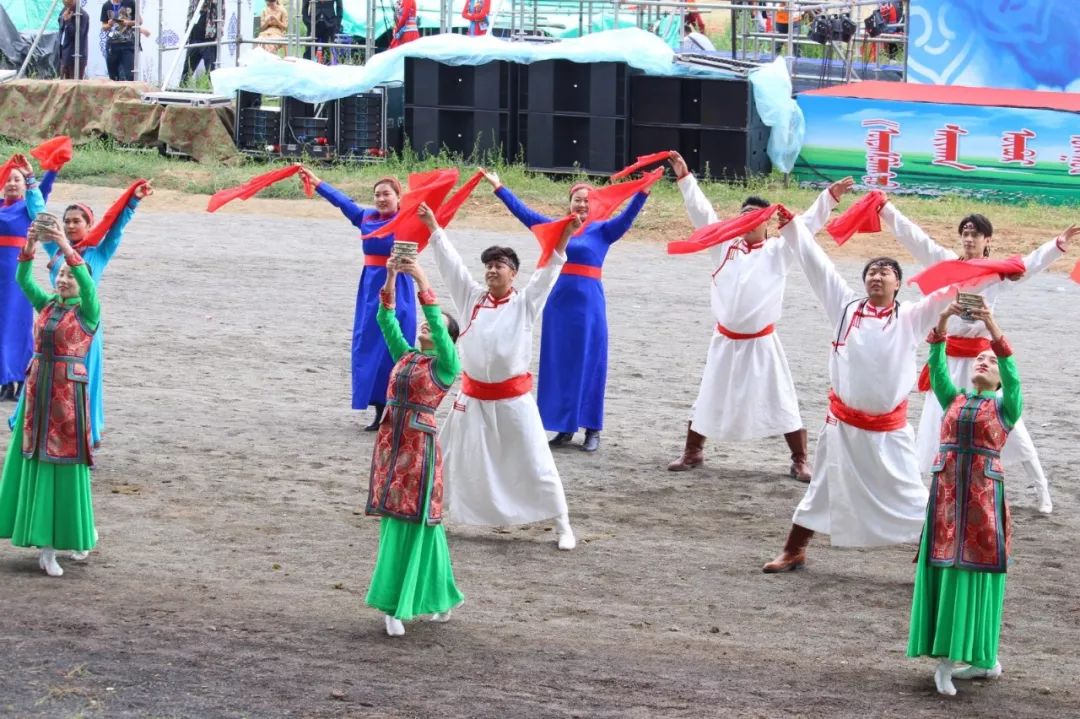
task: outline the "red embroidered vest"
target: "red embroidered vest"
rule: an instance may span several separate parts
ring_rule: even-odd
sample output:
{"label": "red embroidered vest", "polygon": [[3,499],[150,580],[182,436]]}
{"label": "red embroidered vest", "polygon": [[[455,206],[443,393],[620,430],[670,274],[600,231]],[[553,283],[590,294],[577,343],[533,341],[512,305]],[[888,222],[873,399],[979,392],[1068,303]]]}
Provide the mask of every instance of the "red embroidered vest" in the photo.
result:
{"label": "red embroidered vest", "polygon": [[65,305],[53,300],[39,313],[34,328],[34,354],[27,371],[22,449],[24,457],[60,464],[92,464],[87,389],[88,376],[85,360],[95,332],[86,327],[78,313],[79,304]]}
{"label": "red embroidered vest", "polygon": [[1000,452],[1011,429],[1001,415],[1001,398],[969,396],[960,393],[946,411],[941,427],[941,445],[934,465],[928,512],[930,524],[929,561],[932,565],[998,573],[1005,572],[1011,549],[1011,521],[1005,500]]}
{"label": "red embroidered vest", "polygon": [[[443,490],[441,449],[436,436],[435,410],[450,389],[440,382],[434,373],[435,357],[413,351],[403,355],[393,367],[389,380],[389,394],[385,414],[380,425],[373,454],[366,514],[383,515],[416,522],[426,519],[427,524],[439,524],[442,519]],[[430,497],[426,518],[422,517],[426,491],[430,485]]]}

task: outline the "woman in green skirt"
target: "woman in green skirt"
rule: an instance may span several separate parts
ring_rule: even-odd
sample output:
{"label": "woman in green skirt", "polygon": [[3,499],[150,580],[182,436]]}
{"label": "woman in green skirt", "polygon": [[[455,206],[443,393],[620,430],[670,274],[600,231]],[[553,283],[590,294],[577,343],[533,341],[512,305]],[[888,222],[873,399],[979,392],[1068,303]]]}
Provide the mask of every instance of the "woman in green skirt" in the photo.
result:
{"label": "woman in green skirt", "polygon": [[[94,281],[82,258],[74,251],[60,227],[31,227],[19,261],[15,278],[37,313],[34,334],[34,353],[25,378],[25,401],[19,409],[0,479],[0,538],[10,538],[14,546],[40,548],[39,567],[52,577],[64,574],[56,559],[56,550],[73,550],[75,559],[84,559],[96,540],[90,490],[91,440],[86,388],[88,380],[86,357],[101,316]],[[34,281],[32,264],[38,240],[55,242],[67,261],[56,279],[57,295],[45,291]]]}
{"label": "woman in green skirt", "polygon": [[[1007,565],[1011,548],[1011,522],[1005,496],[1000,453],[1010,431],[1020,417],[1022,409],[1021,385],[1010,346],[986,305],[966,310],[955,302],[941,316],[937,327],[930,335],[929,371],[933,392],[945,412],[940,431],[940,447],[935,461],[926,521],[917,560],[907,655],[937,657],[935,683],[939,694],[955,695],[954,678],[997,678],[1002,672],[998,654]],[[973,390],[958,389],[951,380],[945,352],[946,323],[953,314],[984,324],[991,335],[991,348],[975,357],[972,378]]]}
{"label": "woman in green skirt", "polygon": [[[459,373],[460,365],[454,344],[459,331],[454,320],[441,312],[430,284],[415,259],[391,258],[387,265],[387,280],[381,291],[377,319],[395,364],[390,374],[386,412],[380,423],[374,449],[366,513],[381,516],[379,549],[365,603],[385,613],[385,629],[390,636],[403,636],[404,622],[422,615],[431,615],[432,621],[448,621],[452,609],[464,600],[455,584],[446,536],[441,524],[443,495],[441,450],[436,436],[435,411]],[[418,329],[418,350],[404,338],[394,310],[396,274],[410,274],[415,280],[424,320]]]}

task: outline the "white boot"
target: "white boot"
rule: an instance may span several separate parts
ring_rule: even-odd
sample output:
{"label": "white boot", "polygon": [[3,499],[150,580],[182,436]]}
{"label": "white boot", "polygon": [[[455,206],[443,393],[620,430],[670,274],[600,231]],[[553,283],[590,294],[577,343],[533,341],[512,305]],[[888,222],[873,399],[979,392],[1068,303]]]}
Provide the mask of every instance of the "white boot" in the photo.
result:
{"label": "white boot", "polygon": [[447,611],[443,612],[439,612],[432,615],[431,616],[429,621],[437,623],[445,623],[450,621],[452,613],[452,609],[448,609]]}
{"label": "white boot", "polygon": [[39,558],[39,567],[51,577],[59,577],[63,575],[63,571],[56,559],[56,551],[50,547],[42,548]]}
{"label": "white boot", "polygon": [[957,693],[952,681],[952,671],[954,664],[951,660],[945,659],[940,659],[935,674],[935,682],[938,693],[947,696],[953,696]]}
{"label": "white boot", "polygon": [[1053,506],[1048,487],[1048,481],[1044,473],[1040,462],[1037,459],[1033,460],[1024,460],[1022,463],[1025,470],[1029,477],[1032,481],[1038,497],[1038,512],[1048,514],[1052,513]]}
{"label": "white boot", "polygon": [[397,637],[404,636],[405,630],[403,623],[399,620],[388,614],[384,616],[385,622],[385,626],[387,634],[392,637]]}
{"label": "white boot", "polygon": [[956,679],[973,679],[977,678],[990,679],[995,679],[1001,676],[1003,670],[1000,662],[996,662],[994,666],[989,669],[972,666],[967,666],[960,669],[954,669],[951,676]]}
{"label": "white boot", "polygon": [[568,514],[563,514],[556,518],[555,522],[555,526],[558,537],[558,549],[565,551],[573,550],[576,546],[576,539],[569,522]]}

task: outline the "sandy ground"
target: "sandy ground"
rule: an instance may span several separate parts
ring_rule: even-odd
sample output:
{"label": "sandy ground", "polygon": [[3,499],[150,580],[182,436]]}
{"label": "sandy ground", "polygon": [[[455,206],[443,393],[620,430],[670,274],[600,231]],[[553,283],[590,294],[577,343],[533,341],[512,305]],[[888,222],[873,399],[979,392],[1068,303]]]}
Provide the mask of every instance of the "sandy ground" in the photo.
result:
{"label": "sandy ground", "polygon": [[[868,551],[832,550],[823,538],[812,543],[808,569],[782,577],[759,572],[782,543],[803,486],[782,476],[788,465],[783,439],[708,448],[708,468],[679,476],[663,470],[679,450],[710,334],[705,257],[667,257],[656,242],[637,235],[615,246],[605,269],[612,340],[603,449],[593,456],[569,448],[557,455],[580,545],[573,553],[556,552],[549,525],[485,531],[448,524],[451,549],[466,603],[449,624],[410,623],[405,639],[387,639],[379,615],[362,604],[377,545],[377,521],[352,514],[366,487],[372,436],[359,431],[370,415],[348,410],[348,348],[360,254],[354,232],[323,202],[254,202],[210,216],[198,210],[206,200],[161,194],[140,210],[103,282],[108,427],[93,485],[101,542],[85,564],[63,559],[65,577],[51,580],[38,571],[33,551],[0,544],[0,632],[5,660],[0,676],[0,716],[204,717],[1067,717],[1079,714],[1080,586],[1064,555],[1079,531],[1077,339],[1069,333],[1078,289],[1059,273],[1035,278],[1002,300],[998,312],[1016,348],[1026,394],[1025,414],[1051,481],[1056,513],[1041,517],[1014,467],[1008,484],[1015,515],[1015,564],[1009,574],[1001,657],[1006,673],[996,683],[965,682],[951,701],[933,692],[931,661],[903,658],[913,574],[912,546]],[[805,420],[813,436],[823,419],[829,330],[799,271],[791,275],[780,333],[794,373]],[[525,233],[470,229],[464,221],[451,235],[468,258],[496,240],[514,242],[531,267],[536,245]],[[52,208],[77,197],[103,209],[116,191],[60,185]],[[868,255],[871,243],[860,239],[846,253]],[[843,272],[855,278],[861,263],[842,258]]]}

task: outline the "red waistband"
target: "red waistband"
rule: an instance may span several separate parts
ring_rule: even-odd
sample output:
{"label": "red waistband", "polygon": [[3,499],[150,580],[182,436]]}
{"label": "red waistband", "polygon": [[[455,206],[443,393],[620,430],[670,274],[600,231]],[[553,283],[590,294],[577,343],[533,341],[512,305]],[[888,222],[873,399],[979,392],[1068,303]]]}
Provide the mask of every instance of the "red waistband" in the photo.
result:
{"label": "red waistband", "polygon": [[380,255],[364,254],[364,266],[375,266],[386,267],[389,257],[388,255]]}
{"label": "red waistband", "polygon": [[970,358],[976,357],[984,351],[990,349],[991,343],[988,338],[980,337],[970,337],[948,336],[946,339],[946,355],[951,357]]}
{"label": "red waistband", "polygon": [[25,246],[26,242],[26,237],[0,235],[0,247],[10,247],[21,248]]}
{"label": "red waistband", "polygon": [[599,267],[575,263],[565,263],[560,273],[588,277],[593,279],[600,280],[602,276],[602,269]]}
{"label": "red waistband", "polygon": [[758,338],[772,334],[775,330],[775,324],[770,324],[758,332],[748,334],[733,332],[719,323],[716,323],[716,330],[721,334],[730,339],[737,340],[746,340]]}
{"label": "red waistband", "polygon": [[907,407],[908,403],[906,399],[890,412],[878,415],[868,413],[849,407],[830,389],[829,396],[829,411],[838,420],[854,427],[868,431],[879,432],[893,431],[904,428],[907,423]]}
{"label": "red waistband", "polygon": [[527,372],[499,382],[491,383],[478,381],[463,372],[462,377],[462,392],[466,395],[475,399],[487,401],[509,399],[515,398],[526,394],[532,390],[533,382],[531,374]]}

